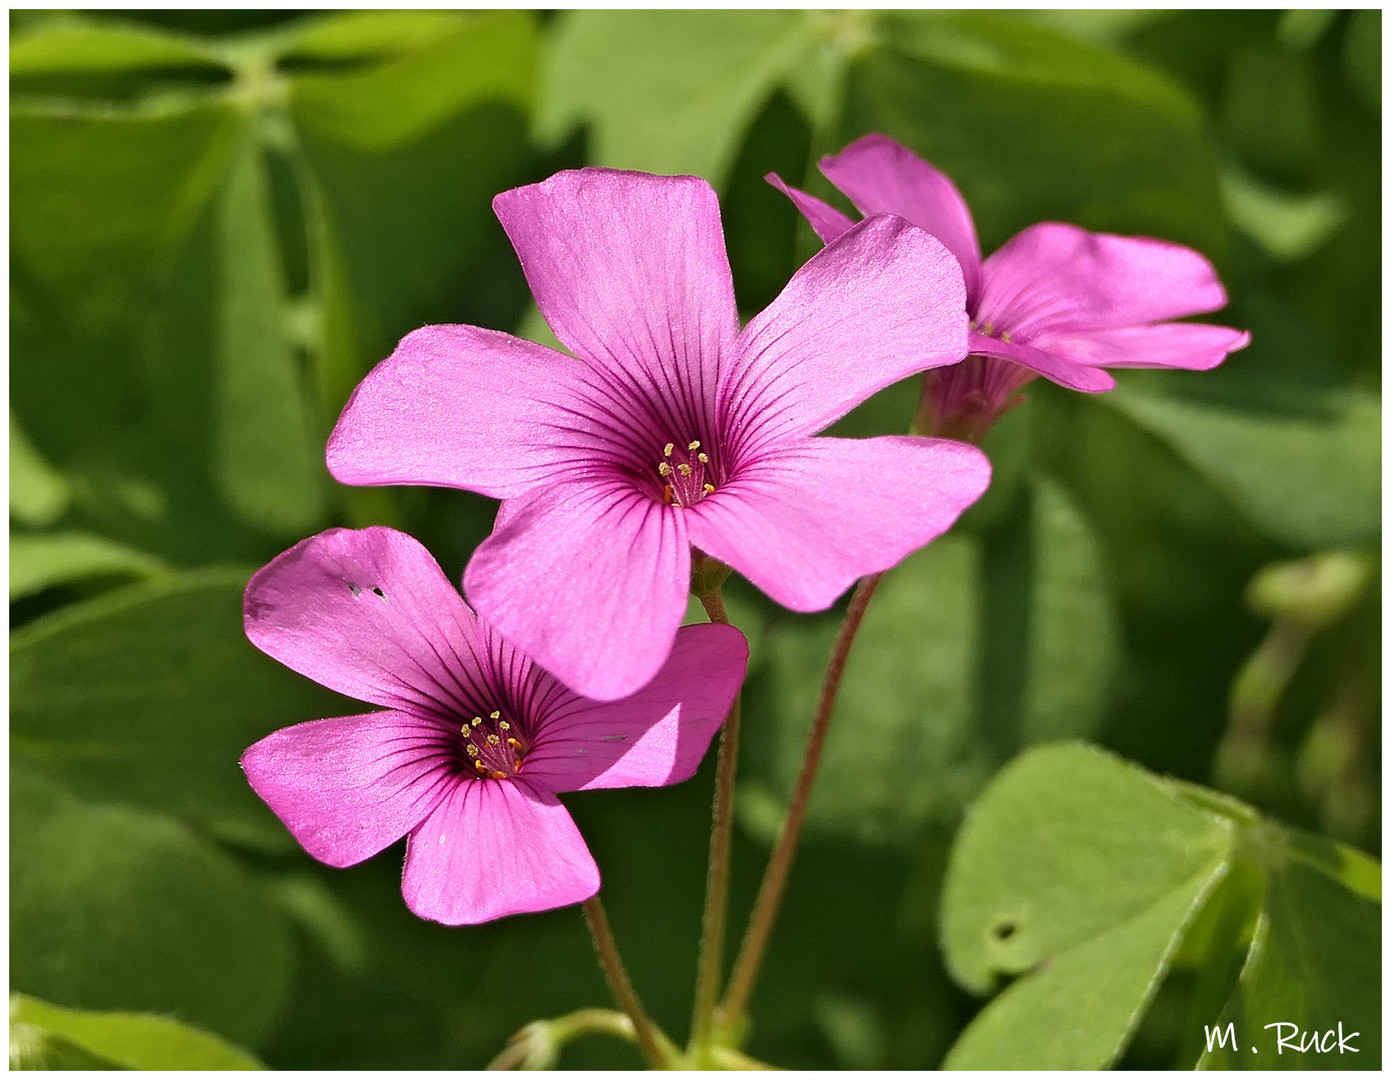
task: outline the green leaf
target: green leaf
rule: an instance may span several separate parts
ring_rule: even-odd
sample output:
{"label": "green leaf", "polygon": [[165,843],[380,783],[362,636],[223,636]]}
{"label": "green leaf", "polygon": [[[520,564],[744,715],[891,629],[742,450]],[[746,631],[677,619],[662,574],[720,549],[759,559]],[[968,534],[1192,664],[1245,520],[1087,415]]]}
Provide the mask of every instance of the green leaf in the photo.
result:
{"label": "green leaf", "polygon": [[819,40],[820,14],[795,11],[581,11],[566,12],[555,32],[548,70],[548,91],[537,124],[544,136],[557,140],[578,122],[590,124],[593,163],[660,173],[686,173],[703,176],[719,187],[726,177],[746,129],[776,87],[790,75]]}
{"label": "green leaf", "polygon": [[10,866],[11,986],[20,991],[75,1007],[163,1013],[251,1044],[264,1036],[285,1003],[289,976],[289,942],[283,920],[244,871],[227,855],[172,819],[121,806],[88,803],[21,769],[11,772]]}
{"label": "green leaf", "polygon": [[299,535],[319,527],[325,514],[327,473],[299,359],[287,333],[286,291],[261,140],[254,121],[248,128],[218,201],[220,290],[218,299],[217,372],[213,476],[224,498],[242,520],[276,534]]}
{"label": "green leaf", "polygon": [[60,309],[71,332],[92,334],[114,324],[123,325],[145,308],[145,293],[159,286],[228,167],[236,145],[237,113],[228,103],[216,100],[167,100],[132,109],[32,105],[11,109],[11,241],[14,278],[43,305]]}
{"label": "green leaf", "polygon": [[1116,1059],[1203,899],[1224,875],[1234,840],[1234,825],[1197,808],[1139,770],[1096,750],[1072,743],[1037,748],[1014,761],[995,778],[967,817],[952,854],[942,900],[943,943],[949,968],[960,982],[976,990],[986,990],[998,976],[1022,975],[972,1022],[947,1058],[949,1068],[1102,1068]]}
{"label": "green leaf", "polygon": [[12,535],[10,539],[9,564],[9,593],[11,601],[57,585],[87,578],[107,576],[141,577],[159,573],[168,568],[162,561],[140,550],[91,533],[64,532],[56,533]]}
{"label": "green leaf", "polygon": [[1380,535],[1381,408],[1378,398],[1362,391],[1320,391],[1304,388],[1267,408],[1163,397],[1126,388],[1105,396],[1106,402],[1164,441],[1234,505],[1251,525],[1278,542],[1303,549],[1350,546],[1373,541]]}
{"label": "green leaf", "polygon": [[951,176],[969,203],[987,253],[1022,228],[1042,220],[1072,221],[1092,229],[1145,233],[1197,244],[1209,252],[1225,238],[1213,160],[1205,139],[1202,117],[1195,103],[1166,79],[1117,55],[1007,15],[974,13],[902,13],[883,16],[873,47],[851,62],[839,144],[876,130],[900,140]]}
{"label": "green leaf", "polygon": [[13,36],[10,46],[10,75],[14,80],[30,76],[92,72],[138,71],[152,69],[223,67],[215,52],[194,38],[162,32],[149,27],[89,21],[63,17],[46,20],[37,27]]}
{"label": "green leaf", "polygon": [[[42,1037],[57,1037],[107,1061],[109,1068],[156,1070],[240,1070],[265,1068],[253,1056],[213,1034],[161,1016],[116,1012],[101,1012],[63,1008],[24,994],[10,995],[11,1049],[13,1063],[15,1025],[25,1025]],[[30,1068],[52,1067],[41,1059],[21,1065]]]}
{"label": "green leaf", "polygon": [[[1336,881],[1300,860],[1290,859],[1268,873],[1264,909],[1237,986],[1215,1023],[1219,1030],[1234,1024],[1235,1044],[1205,1052],[1198,1067],[1221,1069],[1381,1069],[1381,904],[1349,892]],[[1344,1050],[1337,1049],[1339,1032],[1347,1038]]]}
{"label": "green leaf", "polygon": [[67,510],[72,498],[71,484],[67,478],[44,458],[26,435],[11,410],[9,430],[9,492],[11,517],[31,527],[42,527],[54,524]]}
{"label": "green leaf", "polygon": [[293,846],[286,832],[249,788],[236,762],[248,745],[278,728],[306,720],[361,711],[259,653],[244,637],[240,606],[248,571],[216,569],[164,577],[63,609],[16,632],[11,639],[11,760],[61,781],[86,799],[119,801],[192,821],[222,837],[278,850]]}
{"label": "green leaf", "polygon": [[370,11],[363,10],[328,14],[306,20],[289,33],[289,45],[281,53],[282,59],[344,62],[382,59],[398,53],[412,52],[435,44],[440,38],[456,31],[470,18],[461,12],[432,10]]}
{"label": "green leaf", "polygon": [[302,74],[291,80],[291,105],[296,121],[322,138],[360,151],[381,153],[425,137],[468,105],[480,101],[502,101],[528,107],[535,89],[536,44],[534,18],[523,12],[500,11],[474,15],[435,35],[427,47],[366,71],[335,74]]}

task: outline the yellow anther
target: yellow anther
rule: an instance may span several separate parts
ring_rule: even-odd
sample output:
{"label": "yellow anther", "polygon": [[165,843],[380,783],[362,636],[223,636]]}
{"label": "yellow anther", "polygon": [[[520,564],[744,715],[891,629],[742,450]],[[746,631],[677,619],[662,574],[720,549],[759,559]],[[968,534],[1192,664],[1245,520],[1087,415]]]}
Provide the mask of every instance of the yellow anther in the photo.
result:
{"label": "yellow anther", "polygon": [[496,746],[500,744],[500,740],[499,736],[493,733],[487,734],[487,741],[489,745]]}
{"label": "yellow anther", "polygon": [[480,752],[477,746],[471,743],[467,747],[467,752],[470,757],[477,758]]}
{"label": "yellow anther", "polygon": [[697,451],[700,447],[700,443],[698,440],[694,440],[689,443],[687,447],[688,451]]}
{"label": "yellow anther", "polygon": [[508,738],[507,743],[519,754],[523,752],[524,748],[520,741],[514,738]]}
{"label": "yellow anther", "polygon": [[665,477],[671,474],[672,468],[667,462],[663,461],[658,466],[659,475]]}
{"label": "yellow anther", "polygon": [[486,776],[488,771],[482,762],[475,760],[474,765],[475,769],[481,774]]}
{"label": "yellow anther", "polygon": [[483,719],[479,716],[475,716],[470,722],[471,726],[476,728],[481,725]]}
{"label": "yellow anther", "polygon": [[510,725],[507,721],[503,720],[499,722],[499,728],[504,731],[510,730]]}
{"label": "yellow anther", "polygon": [[677,466],[677,470],[683,477],[691,475],[691,469],[688,464],[682,463]]}
{"label": "yellow anther", "polygon": [[716,490],[714,485],[706,482],[703,486],[704,493],[708,495],[712,493]]}
{"label": "yellow anther", "polygon": [[986,322],[983,327],[981,332],[986,336],[993,336],[994,332],[994,325],[990,322]]}
{"label": "yellow anther", "polygon": [[697,460],[702,464],[708,464],[709,458],[707,454],[702,452],[698,455]]}
{"label": "yellow anther", "polygon": [[501,716],[500,711],[495,710],[490,714],[490,718],[494,720],[499,720],[500,716]]}
{"label": "yellow anther", "polygon": [[1000,336],[1001,341],[1005,343],[1011,343],[1012,339],[1010,332],[1006,331],[1003,331]]}
{"label": "yellow anther", "polygon": [[663,457],[669,457],[672,455],[674,448],[674,443],[667,443],[663,450]]}
{"label": "yellow anther", "polygon": [[495,770],[491,773],[491,777],[495,780],[502,780],[506,778],[506,774],[503,771]]}

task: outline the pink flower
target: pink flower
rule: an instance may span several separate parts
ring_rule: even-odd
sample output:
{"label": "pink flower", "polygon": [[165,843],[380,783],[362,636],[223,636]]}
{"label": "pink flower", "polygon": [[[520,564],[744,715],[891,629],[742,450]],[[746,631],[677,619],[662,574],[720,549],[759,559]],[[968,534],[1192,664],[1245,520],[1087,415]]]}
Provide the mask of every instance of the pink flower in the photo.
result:
{"label": "pink flower", "polygon": [[948,528],[988,484],[989,462],[974,448],[946,441],[893,437],[856,440],[812,436],[878,390],[926,367],[956,362],[967,352],[964,287],[953,257],[940,243],[900,218],[881,215],[852,228],[804,265],[777,299],[741,332],[714,191],[700,179],[583,168],[501,194],[493,201],[544,317],[573,356],[493,331],[467,326],[430,326],[412,333],[359,385],[330,438],[327,463],[335,478],[353,484],[415,483],[460,487],[505,500],[494,532],[473,554],[463,581],[470,601],[491,624],[569,686],[596,700],[626,696],[649,681],[663,663],[687,605],[692,546],[734,568],[778,602],[799,612],[825,609],[860,576],[886,569]]}
{"label": "pink flower", "polygon": [[[936,236],[957,258],[964,272],[970,328],[970,357],[958,366],[934,370],[926,384],[932,432],[976,439],[1017,399],[1016,391],[1038,374],[1071,389],[1094,392],[1112,389],[1116,382],[1104,367],[1211,369],[1250,341],[1250,334],[1222,326],[1166,321],[1225,307],[1227,296],[1209,261],[1191,249],[1154,239],[1095,233],[1068,224],[1042,223],[1026,228],[983,262],[969,207],[948,177],[901,145],[884,135],[870,134],[820,162],[821,171],[864,215],[898,214]],[[849,216],[771,175],[767,178],[791,198],[827,245],[854,226]]]}
{"label": "pink flower", "polygon": [[571,693],[473,614],[424,547],[404,533],[380,527],[361,530],[333,529],[301,542],[253,575],[245,594],[246,634],[259,649],[318,683],[386,710],[298,724],[276,732],[247,749],[241,763],[251,785],[311,856],[338,868],[358,863],[407,835],[402,893],[417,915],[451,925],[475,924],[507,915],[581,902],[599,890],[599,871],[556,792],[676,783],[692,775],[739,689],[748,653],[740,631],[720,624],[684,627],[665,665],[641,692],[621,701],[599,704]]}

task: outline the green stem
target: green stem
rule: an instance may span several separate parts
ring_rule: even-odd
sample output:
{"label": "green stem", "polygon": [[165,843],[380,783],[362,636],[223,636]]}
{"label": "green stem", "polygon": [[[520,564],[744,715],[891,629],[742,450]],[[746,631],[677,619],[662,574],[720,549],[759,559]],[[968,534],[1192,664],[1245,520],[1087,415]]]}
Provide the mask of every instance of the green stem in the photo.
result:
{"label": "green stem", "polygon": [[527,1025],[512,1036],[507,1045],[486,1067],[489,1072],[519,1069],[554,1069],[561,1049],[574,1038],[587,1034],[607,1034],[636,1044],[636,1033],[631,1019],[623,1013],[608,1009],[584,1008],[556,1018],[535,1021]]}
{"label": "green stem", "polygon": [[847,658],[864,615],[882,575],[878,574],[863,578],[854,592],[831,653],[801,766],[787,810],[756,898],[748,927],[735,963],[724,999],[719,1008],[719,1020],[722,1027],[739,1024],[746,1011],[778,912],[781,899],[792,864]]}
{"label": "green stem", "polygon": [[[722,968],[732,833],[732,810],[740,717],[740,698],[736,697],[721,732],[712,816],[710,849],[700,950],[698,955],[695,997],[689,1054],[698,1063],[710,1039]],[[729,623],[720,591],[716,588],[698,597],[712,623]]]}
{"label": "green stem", "polygon": [[631,1021],[637,1042],[649,1064],[655,1068],[669,1068],[672,1059],[668,1049],[663,1047],[663,1043],[670,1045],[645,1011],[629,979],[617,949],[603,906],[596,895],[583,903],[584,912],[608,986],[616,1002]]}

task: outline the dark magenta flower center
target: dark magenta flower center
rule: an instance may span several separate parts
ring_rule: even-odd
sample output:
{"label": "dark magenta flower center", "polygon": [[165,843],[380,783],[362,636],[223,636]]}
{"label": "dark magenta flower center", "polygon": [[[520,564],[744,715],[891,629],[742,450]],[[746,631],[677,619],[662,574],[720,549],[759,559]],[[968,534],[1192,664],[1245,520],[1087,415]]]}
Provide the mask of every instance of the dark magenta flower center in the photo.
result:
{"label": "dark magenta flower center", "polygon": [[509,720],[497,709],[485,716],[475,716],[464,722],[461,728],[465,751],[476,773],[481,777],[499,780],[510,778],[520,772],[527,749],[518,726]]}

